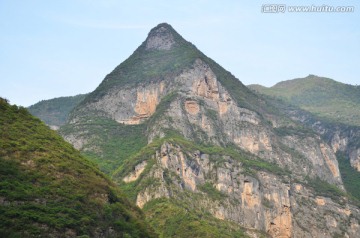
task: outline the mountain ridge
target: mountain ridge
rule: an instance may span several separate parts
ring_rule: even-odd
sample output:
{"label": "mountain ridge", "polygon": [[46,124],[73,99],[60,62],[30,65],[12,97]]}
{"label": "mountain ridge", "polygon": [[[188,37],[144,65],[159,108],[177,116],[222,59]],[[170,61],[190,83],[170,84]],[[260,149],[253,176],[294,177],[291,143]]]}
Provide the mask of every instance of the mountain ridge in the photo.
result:
{"label": "mountain ridge", "polygon": [[254,85],[249,85],[250,88],[260,93],[281,98],[288,102],[298,106],[303,109],[308,111],[324,119],[336,122],[342,119],[344,123],[351,125],[360,126],[360,109],[359,105],[360,101],[360,87],[341,83],[329,78],[320,77],[313,75],[309,75],[308,77],[280,82],[270,88]]}
{"label": "mountain ridge", "polygon": [[33,115],[39,118],[43,121],[53,129],[57,129],[66,123],[69,115],[72,110],[85,98],[87,94],[80,94],[75,96],[60,97],[47,100],[43,100],[35,104],[28,107],[29,112]]}

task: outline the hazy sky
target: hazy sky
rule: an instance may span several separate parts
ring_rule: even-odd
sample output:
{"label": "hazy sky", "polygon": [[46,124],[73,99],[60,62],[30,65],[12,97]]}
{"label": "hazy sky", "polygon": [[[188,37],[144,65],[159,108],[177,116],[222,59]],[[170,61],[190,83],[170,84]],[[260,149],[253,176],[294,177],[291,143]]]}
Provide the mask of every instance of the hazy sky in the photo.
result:
{"label": "hazy sky", "polygon": [[[165,1],[73,0],[0,0],[0,95],[19,105],[28,106],[40,100],[89,92],[95,89],[107,74],[128,57],[145,39],[150,29],[162,22],[168,22],[187,40],[193,43],[203,52],[231,72],[245,84],[259,84],[271,86],[280,81],[301,77],[311,74],[328,77],[349,84],[360,84],[360,1],[294,1],[265,0],[261,1],[217,0]],[[284,13],[261,13],[261,6],[268,3],[307,6],[355,6],[354,13],[291,13],[286,10]]]}

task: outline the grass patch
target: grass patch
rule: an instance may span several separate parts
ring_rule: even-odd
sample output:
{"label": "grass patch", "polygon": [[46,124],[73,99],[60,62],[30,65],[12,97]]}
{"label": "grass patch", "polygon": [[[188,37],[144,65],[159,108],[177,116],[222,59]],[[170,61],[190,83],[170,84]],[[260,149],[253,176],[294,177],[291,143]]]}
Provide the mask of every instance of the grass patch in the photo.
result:
{"label": "grass patch", "polygon": [[220,237],[218,238],[229,237],[238,238],[243,237],[247,237],[243,229],[237,224],[217,219],[211,215],[190,207],[186,204],[179,201],[164,199],[157,199],[149,202],[145,205],[144,210],[148,221],[160,237]]}
{"label": "grass patch", "polygon": [[227,195],[217,190],[214,186],[214,185],[209,182],[204,183],[206,184],[200,185],[199,184],[198,189],[201,191],[205,192],[211,199],[216,200],[222,200],[228,197]]}
{"label": "grass patch", "polygon": [[324,181],[317,177],[314,179],[306,178],[307,182],[308,182],[307,185],[313,188],[315,193],[317,196],[321,196],[328,197],[339,203],[341,203],[340,197],[345,197],[348,195],[336,186],[337,185],[330,184]]}
{"label": "grass patch", "polygon": [[352,197],[353,199],[357,200],[357,203],[359,206],[360,202],[360,189],[359,191],[360,185],[360,173],[357,171],[351,166],[349,158],[346,158],[343,153],[339,152],[337,152],[337,158],[341,175],[344,185],[347,191]]}

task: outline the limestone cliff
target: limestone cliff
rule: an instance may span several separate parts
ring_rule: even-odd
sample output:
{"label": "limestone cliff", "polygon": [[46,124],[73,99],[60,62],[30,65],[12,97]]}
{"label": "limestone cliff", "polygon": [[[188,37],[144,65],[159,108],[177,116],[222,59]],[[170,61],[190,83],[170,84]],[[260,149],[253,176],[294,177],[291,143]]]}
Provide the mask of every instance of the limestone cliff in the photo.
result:
{"label": "limestone cliff", "polygon": [[[298,183],[279,175],[266,171],[255,171],[249,174],[247,164],[229,156],[225,155],[205,154],[198,150],[189,150],[178,144],[165,142],[160,147],[149,160],[155,161],[147,174],[138,177],[138,185],[150,178],[157,180],[156,186],[150,185],[139,192],[136,198],[137,205],[142,207],[151,200],[162,197],[184,199],[193,206],[209,211],[217,218],[231,220],[246,228],[265,231],[273,237],[332,237],[336,234],[342,234],[349,237],[356,237],[360,231],[359,223],[360,213],[358,208],[344,201],[339,203],[328,197],[317,196],[313,188],[309,188],[306,184]],[[205,186],[210,186],[221,194],[218,198],[214,196],[208,191],[204,189]],[[130,174],[138,173],[138,166],[143,166],[145,162],[141,162]],[[124,181],[128,183],[128,177],[124,177]],[[188,193],[184,196],[184,191],[191,191]],[[196,199],[190,194],[196,194]],[[342,196],[338,199],[347,199]],[[115,173],[114,179],[118,178]]]}

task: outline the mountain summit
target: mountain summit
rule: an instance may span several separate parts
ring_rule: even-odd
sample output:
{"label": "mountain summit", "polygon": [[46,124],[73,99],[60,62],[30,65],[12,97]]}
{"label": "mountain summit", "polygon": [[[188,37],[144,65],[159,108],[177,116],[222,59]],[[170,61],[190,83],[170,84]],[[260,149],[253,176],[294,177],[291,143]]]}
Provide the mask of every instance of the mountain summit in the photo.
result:
{"label": "mountain summit", "polygon": [[99,165],[145,213],[148,220],[161,237],[241,237],[246,233],[256,238],[263,232],[272,237],[328,237],[341,236],[358,237],[360,233],[360,211],[354,204],[357,200],[346,193],[339,168],[337,157],[331,146],[313,131],[304,127],[279,110],[269,101],[251,91],[231,74],[184,39],[169,25],[163,23],[152,29],[143,44],[138,47],[132,55],[107,75],[100,85],[81,102],[70,114],[68,123],[60,128],[63,137]]}
{"label": "mountain summit", "polygon": [[160,24],[151,30],[146,41],[146,50],[170,50],[176,43],[175,38],[173,34],[174,30],[170,25],[166,23],[164,23]]}
{"label": "mountain summit", "polygon": [[[147,38],[135,51],[130,57],[118,66],[109,74],[105,78],[96,90],[85,98],[81,105],[75,111],[70,117],[70,123],[80,117],[84,119],[91,111],[100,110],[102,114],[107,113],[112,118],[120,122],[127,124],[137,124],[144,119],[149,117],[153,113],[162,96],[168,94],[170,88],[174,89],[173,84],[183,84],[180,79],[182,73],[186,70],[200,70],[205,82],[209,78],[216,78],[214,74],[218,75],[215,83],[217,88],[217,80],[220,80],[224,85],[227,84],[230,92],[233,93],[238,102],[249,108],[252,108],[259,103],[253,93],[249,90],[238,80],[228,72],[201,52],[192,44],[183,39],[169,24],[162,23],[150,31]],[[121,98],[115,95],[125,87],[131,87],[135,88],[144,84],[157,85],[157,89],[154,88],[148,95],[138,92],[125,93]],[[128,99],[128,104],[136,100],[140,103],[130,112],[125,106],[122,98]],[[113,96],[109,102],[110,97],[103,97],[112,94]],[[94,105],[90,108],[85,106],[90,104]],[[234,84],[239,91],[235,91]],[[129,120],[132,116],[135,120]],[[211,90],[203,88],[202,90]],[[142,105],[139,104],[143,101]]]}

